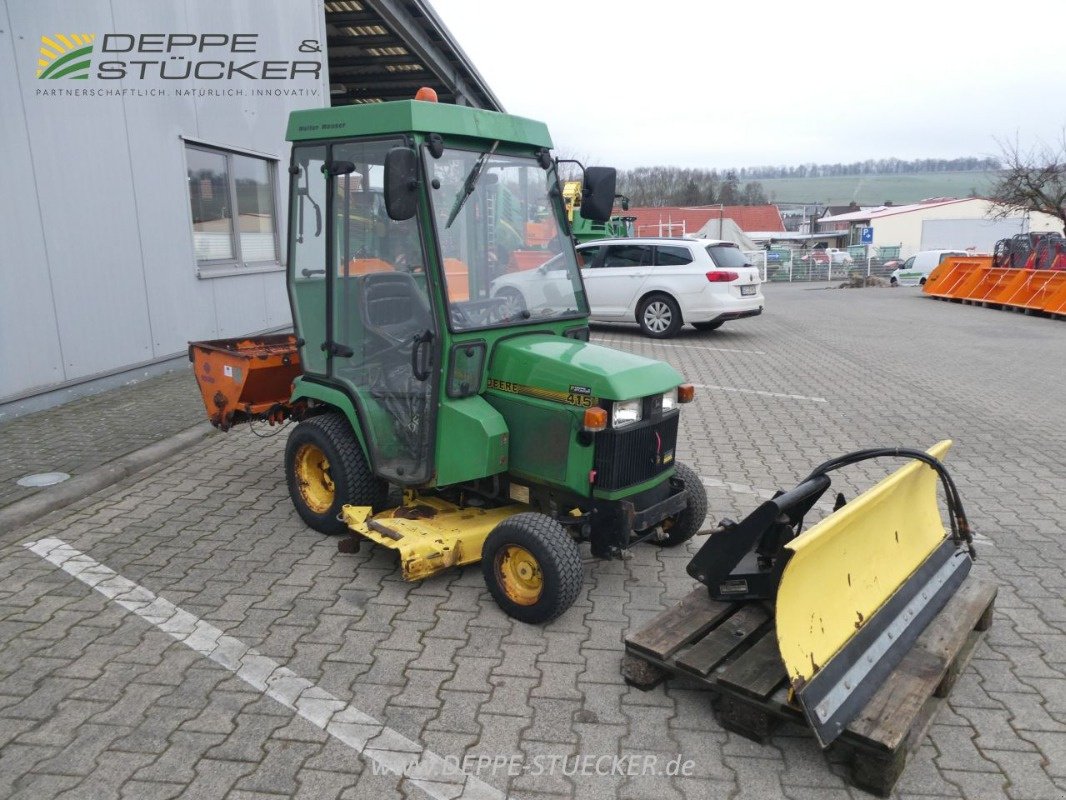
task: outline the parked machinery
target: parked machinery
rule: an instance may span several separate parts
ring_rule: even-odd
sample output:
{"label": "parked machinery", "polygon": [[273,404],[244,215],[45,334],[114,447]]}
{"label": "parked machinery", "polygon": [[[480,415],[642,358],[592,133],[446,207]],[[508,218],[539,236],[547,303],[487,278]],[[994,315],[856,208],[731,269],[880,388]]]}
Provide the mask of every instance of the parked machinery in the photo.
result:
{"label": "parked machinery", "polygon": [[[294,112],[287,136],[292,140],[288,280],[295,335],[193,343],[190,352],[209,416],[223,430],[242,419],[301,420],[289,436],[285,466],[291,498],[303,521],[322,533],[343,534],[347,551],[369,541],[397,552],[405,578],[422,579],[450,567],[481,562],[486,585],[500,606],[516,619],[537,624],[557,617],[574,602],[584,578],[578,543],[587,540],[598,558],[625,557],[638,542],[675,547],[696,533],[706,514],[705,487],[691,469],[675,460],[680,406],[693,398],[693,388],[668,364],[589,343],[587,304],[548,131],[543,124],[494,112],[419,100]],[[588,167],[580,188],[582,215],[593,222],[610,219],[615,193],[614,169]],[[524,268],[537,288],[519,305],[493,290],[503,271]],[[551,257],[558,266],[550,272],[529,267]]]}

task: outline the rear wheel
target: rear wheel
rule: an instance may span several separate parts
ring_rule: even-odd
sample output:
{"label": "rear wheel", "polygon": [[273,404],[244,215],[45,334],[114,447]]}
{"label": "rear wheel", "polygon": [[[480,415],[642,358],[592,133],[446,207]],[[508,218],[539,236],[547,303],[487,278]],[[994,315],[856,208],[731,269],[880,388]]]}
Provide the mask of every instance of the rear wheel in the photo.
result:
{"label": "rear wheel", "polygon": [[325,534],[340,534],[347,531],[347,525],[337,518],[345,504],[371,506],[377,509],[383,507],[387,494],[387,483],[374,476],[367,462],[361,447],[345,416],[339,412],[332,412],[300,422],[289,436],[285,453],[285,469],[290,496],[299,515],[310,528]]}
{"label": "rear wheel", "polygon": [[509,616],[530,624],[546,623],[564,613],[574,602],[582,587],[584,571],[576,543],[561,524],[547,516],[533,511],[513,515],[496,526],[486,539],[482,549],[482,571],[487,587],[500,608]]}
{"label": "rear wheel", "polygon": [[667,535],[665,539],[655,542],[664,547],[672,547],[682,544],[696,534],[706,518],[708,502],[705,488],[695,471],[685,464],[679,463],[676,466],[676,477],[681,481],[688,496],[688,504],[685,509],[675,516],[663,521],[662,526]]}
{"label": "rear wheel", "polygon": [[924,277],[922,277],[919,282],[919,283],[920,286],[924,286],[926,284],[926,280],[928,280]]}
{"label": "rear wheel", "polygon": [[692,323],[694,328],[701,331],[709,331],[719,329],[724,323],[724,321],[713,321],[711,322],[700,322]]}
{"label": "rear wheel", "polygon": [[674,336],[679,331],[683,324],[680,308],[675,300],[667,294],[653,294],[646,298],[640,305],[637,315],[637,321],[643,333],[651,338],[668,338]]}

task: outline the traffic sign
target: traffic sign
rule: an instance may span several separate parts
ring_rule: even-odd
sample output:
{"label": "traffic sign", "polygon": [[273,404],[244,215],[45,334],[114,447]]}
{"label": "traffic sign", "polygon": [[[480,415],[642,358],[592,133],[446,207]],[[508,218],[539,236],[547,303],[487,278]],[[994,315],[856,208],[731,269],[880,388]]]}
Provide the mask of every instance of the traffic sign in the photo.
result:
{"label": "traffic sign", "polygon": [[860,240],[861,244],[867,245],[873,243],[873,227],[862,227],[861,229]]}

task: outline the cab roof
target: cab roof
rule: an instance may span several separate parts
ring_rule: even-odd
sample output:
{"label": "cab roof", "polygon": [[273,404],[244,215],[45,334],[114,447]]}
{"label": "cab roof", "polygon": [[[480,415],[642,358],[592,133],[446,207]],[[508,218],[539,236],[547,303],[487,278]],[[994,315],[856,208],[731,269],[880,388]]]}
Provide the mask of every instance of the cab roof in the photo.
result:
{"label": "cab roof", "polygon": [[462,106],[432,102],[406,100],[389,102],[295,111],[290,114],[286,138],[290,141],[308,141],[380,134],[427,133],[478,138],[548,148],[553,146],[545,123],[507,114]]}

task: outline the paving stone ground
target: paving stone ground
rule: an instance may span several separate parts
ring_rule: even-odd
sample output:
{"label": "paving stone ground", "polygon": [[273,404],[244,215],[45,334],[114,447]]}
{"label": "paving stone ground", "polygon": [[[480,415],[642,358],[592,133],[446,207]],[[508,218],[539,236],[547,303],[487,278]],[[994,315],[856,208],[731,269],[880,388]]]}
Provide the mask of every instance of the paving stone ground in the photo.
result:
{"label": "paving stone ground", "polygon": [[16,482],[26,475],[44,472],[63,472],[74,476],[177,433],[203,420],[204,410],[191,370],[184,366],[172,372],[68,403],[49,410],[17,418],[0,424],[0,508],[37,493],[40,489],[17,486]]}
{"label": "paving stone ground", "polygon": [[[587,562],[585,588],[568,614],[541,628],[507,619],[493,604],[474,566],[416,584],[404,583],[390,554],[369,547],[351,556],[303,526],[289,504],[280,464],[284,435],[262,440],[242,429],[209,439],[153,470],[75,505],[57,519],[0,540],[0,798],[379,798],[428,796],[411,782],[375,773],[373,762],[254,687],[26,549],[23,543],[54,536],[443,757],[640,754],[694,760],[691,776],[481,775],[489,784],[518,798],[860,798],[802,728],[786,727],[761,746],[720,729],[704,692],[675,682],[645,694],[624,685],[619,674],[623,637],[693,588],[683,568],[695,545],[670,551],[643,546],[629,562]],[[1066,433],[1062,424],[1066,323],[932,301],[911,289],[828,290],[773,285],[765,316],[658,344],[624,327],[598,326],[594,339],[671,362],[703,388],[684,413],[678,454],[709,482],[710,517],[739,516],[753,508],[758,490],[792,486],[818,461],[859,447],[896,444],[926,446],[945,436],[956,440],[948,461],[982,541],[979,564],[1001,584],[995,623],[897,786],[897,797],[1040,800],[1066,797],[1066,522]],[[882,466],[862,465],[841,476],[856,491],[881,475]]]}

